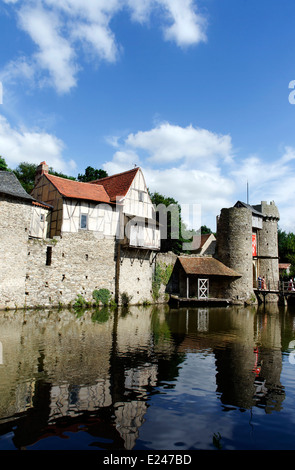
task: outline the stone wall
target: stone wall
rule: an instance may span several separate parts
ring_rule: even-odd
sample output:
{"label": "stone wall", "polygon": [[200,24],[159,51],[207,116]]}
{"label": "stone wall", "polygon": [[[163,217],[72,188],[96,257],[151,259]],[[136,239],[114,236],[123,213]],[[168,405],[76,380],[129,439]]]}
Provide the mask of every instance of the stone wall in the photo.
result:
{"label": "stone wall", "polygon": [[8,196],[1,195],[0,198],[0,309],[23,307],[25,302],[25,281],[27,265],[27,242],[30,228],[32,209],[31,201],[27,202]]}
{"label": "stone wall", "polygon": [[87,301],[93,301],[92,294],[94,289],[106,288],[115,296],[115,270],[116,266],[115,259],[115,238],[99,240],[90,231],[82,231],[74,234],[65,233],[62,238],[57,237],[53,239],[45,240],[29,239],[28,244],[27,271],[25,287],[25,294],[26,306],[30,307],[41,306],[55,306],[60,304],[67,305],[73,302],[79,293]]}
{"label": "stone wall", "polygon": [[155,263],[154,256],[155,258],[155,252],[148,250],[128,249],[121,249],[120,264],[119,271],[120,269],[119,286],[119,300],[121,300],[121,294],[125,292],[131,297],[130,304],[135,304],[147,302],[152,302],[152,282]]}
{"label": "stone wall", "polygon": [[117,245],[114,237],[101,239],[95,237],[91,231],[81,231],[77,233],[64,233],[62,237],[46,240],[30,239],[28,243],[28,256],[25,287],[25,302],[27,307],[68,305],[74,302],[79,293],[88,302],[93,302],[92,294],[95,289],[105,288],[111,292],[113,300],[116,295],[116,284],[118,281],[118,300],[121,304],[121,294],[126,293],[130,299],[130,305],[152,301],[152,280],[155,261],[153,252],[149,250],[121,249],[119,261],[117,264]]}

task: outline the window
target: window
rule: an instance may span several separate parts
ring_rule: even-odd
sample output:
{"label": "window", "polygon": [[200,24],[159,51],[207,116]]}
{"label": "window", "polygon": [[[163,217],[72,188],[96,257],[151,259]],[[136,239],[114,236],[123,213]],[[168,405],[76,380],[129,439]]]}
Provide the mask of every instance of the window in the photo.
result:
{"label": "window", "polygon": [[87,229],[88,215],[86,214],[81,214],[80,219],[80,229],[85,229],[83,230]]}
{"label": "window", "polygon": [[43,222],[45,221],[45,217],[44,214],[40,214],[40,221]]}
{"label": "window", "polygon": [[144,202],[144,192],[142,191],[140,191],[138,192],[139,196],[139,202]]}
{"label": "window", "polygon": [[50,246],[47,247],[46,256],[46,265],[49,266],[51,265],[52,255],[52,247]]}

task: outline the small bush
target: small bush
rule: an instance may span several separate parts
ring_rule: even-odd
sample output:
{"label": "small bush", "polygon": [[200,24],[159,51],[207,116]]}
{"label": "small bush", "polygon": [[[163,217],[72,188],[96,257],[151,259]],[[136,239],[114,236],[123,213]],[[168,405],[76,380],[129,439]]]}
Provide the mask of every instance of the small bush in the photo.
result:
{"label": "small bush", "polygon": [[86,308],[87,304],[86,300],[85,300],[81,294],[78,294],[76,300],[75,298],[75,302],[73,306],[75,308]]}
{"label": "small bush", "polygon": [[130,296],[125,292],[124,291],[121,295],[121,302],[122,306],[128,306],[132,298],[132,296]]}
{"label": "small bush", "polygon": [[111,294],[109,290],[107,289],[101,289],[97,290],[94,290],[92,296],[93,294],[93,298],[98,306],[99,303],[101,303],[104,305],[108,305],[110,301],[111,298]]}

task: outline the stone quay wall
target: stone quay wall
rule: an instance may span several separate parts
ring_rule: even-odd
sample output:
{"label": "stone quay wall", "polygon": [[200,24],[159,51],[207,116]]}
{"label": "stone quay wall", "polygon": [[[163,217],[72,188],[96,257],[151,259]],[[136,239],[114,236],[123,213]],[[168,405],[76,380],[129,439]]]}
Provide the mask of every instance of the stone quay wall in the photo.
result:
{"label": "stone quay wall", "polygon": [[27,264],[25,284],[25,303],[27,307],[67,305],[73,304],[79,293],[88,302],[93,302],[92,294],[95,289],[106,288],[115,296],[115,270],[116,266],[115,259],[115,239],[97,239],[90,231],[83,231],[74,234],[64,233],[62,238],[57,237],[53,239],[43,240],[31,238],[28,242]]}
{"label": "stone quay wall", "polygon": [[1,195],[0,198],[0,309],[12,309],[18,307],[23,307],[25,303],[25,281],[27,266],[27,243],[31,221],[32,209],[31,202],[27,202],[8,196]]}
{"label": "stone quay wall", "polygon": [[151,250],[121,249],[118,256],[118,247],[114,237],[106,238],[97,238],[91,231],[81,231],[77,233],[65,233],[60,237],[46,240],[32,239],[28,240],[28,256],[25,285],[25,303],[27,307],[46,306],[46,307],[73,304],[79,294],[88,302],[94,302],[92,295],[94,290],[98,290],[102,288],[109,290],[114,300],[118,294],[118,303],[121,304],[121,293],[127,293],[130,305],[152,301],[152,280],[155,261]]}

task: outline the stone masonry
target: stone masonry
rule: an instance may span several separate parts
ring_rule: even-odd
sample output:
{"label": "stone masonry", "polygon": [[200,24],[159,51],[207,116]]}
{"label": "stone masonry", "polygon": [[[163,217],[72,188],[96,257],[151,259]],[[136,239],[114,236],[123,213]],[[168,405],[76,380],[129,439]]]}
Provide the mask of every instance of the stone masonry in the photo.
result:
{"label": "stone masonry", "polygon": [[27,243],[31,221],[32,207],[31,201],[22,200],[6,195],[0,195],[0,261],[0,309],[8,309],[18,307],[23,307],[25,303],[25,280],[27,268]]}
{"label": "stone masonry", "polygon": [[28,242],[28,256],[25,285],[25,302],[27,307],[66,305],[73,303],[79,293],[86,301],[93,302],[92,294],[93,290],[103,288],[108,289],[114,297],[115,290],[116,264],[114,260],[116,255],[114,239],[97,239],[90,231],[84,231],[77,233],[65,233],[61,238],[57,237],[53,239],[44,240],[31,238]]}
{"label": "stone masonry", "polygon": [[231,207],[233,208],[222,209],[217,224],[217,235],[216,258],[230,268],[236,271],[241,277],[228,284],[228,288],[224,288],[224,298],[229,298],[238,303],[248,301],[253,295],[252,251],[252,215],[250,210],[246,208],[241,208]]}

